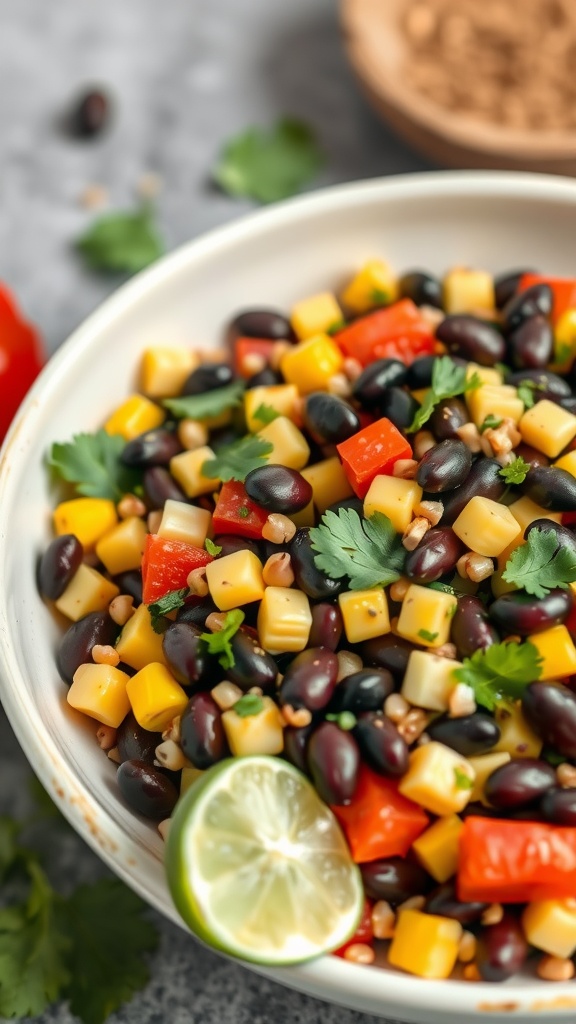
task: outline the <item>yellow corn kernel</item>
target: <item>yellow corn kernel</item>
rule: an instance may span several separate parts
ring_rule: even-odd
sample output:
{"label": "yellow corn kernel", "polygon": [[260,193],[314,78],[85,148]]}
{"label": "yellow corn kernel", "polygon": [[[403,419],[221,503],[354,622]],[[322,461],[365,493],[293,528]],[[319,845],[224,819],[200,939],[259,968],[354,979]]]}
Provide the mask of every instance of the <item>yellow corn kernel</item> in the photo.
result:
{"label": "yellow corn kernel", "polygon": [[293,420],[297,419],[297,411],[299,400],[299,393],[295,384],[284,384],[280,385],[260,386],[248,389],[244,395],[244,410],[247,428],[251,432],[259,432],[265,424],[254,415],[262,405],[269,406],[276,411],[279,415]]}
{"label": "yellow corn kernel", "polygon": [[496,769],[507,763],[512,759],[509,751],[494,751],[484,754],[471,757],[468,759],[474,770],[475,774],[474,786],[471,793],[470,800],[472,803],[481,802],[486,806],[490,806],[485,797],[484,790],[487,779]]}
{"label": "yellow corn kernel", "polygon": [[539,736],[533,731],[523,714],[520,703],[496,710],[495,717],[501,732],[500,738],[493,748],[493,752],[508,752],[512,758],[537,758],[542,750],[543,742]]}
{"label": "yellow corn kernel", "polygon": [[353,490],[344,471],[338,456],[333,456],[301,470],[302,476],[311,484],[313,491],[313,501],[319,513],[323,514],[330,505],[349,497],[353,495]]}
{"label": "yellow corn kernel", "polygon": [[496,557],[517,538],[522,536],[521,527],[508,508],[491,499],[478,495],[468,502],[453,524],[454,533],[473,551],[485,556]]}
{"label": "yellow corn kernel", "polygon": [[390,304],[396,301],[398,297],[398,284],[397,279],[388,263],[378,259],[374,259],[367,262],[354,276],[342,293],[341,298],[343,303],[352,313],[361,314],[366,312],[377,306]]}
{"label": "yellow corn kernel", "polygon": [[423,491],[415,480],[409,480],[386,475],[379,475],[374,478],[364,499],[364,516],[369,517],[377,511],[389,517],[397,533],[403,533],[408,527],[413,519],[414,509],[422,499]]}
{"label": "yellow corn kernel", "polygon": [[574,674],[576,670],[576,649],[569,632],[565,625],[558,625],[539,633],[532,635],[527,639],[537,648],[542,660],[540,680],[548,680],[557,679]]}
{"label": "yellow corn kernel", "polygon": [[561,315],[556,323],[554,330],[554,355],[553,357],[557,372],[565,372],[569,370],[573,362],[576,355],[576,308],[569,308]]}
{"label": "yellow corn kernel", "polygon": [[298,652],[304,650],[308,642],[312,619],[308,597],[301,590],[270,586],[266,588],[258,613],[257,626],[261,646],[270,653]]}
{"label": "yellow corn kernel", "polygon": [[399,912],[393,939],[388,952],[389,963],[393,966],[420,977],[432,979],[449,979],[457,960],[459,944],[462,936],[462,927],[457,921],[437,915],[426,914],[418,910],[406,909]]}
{"label": "yellow corn kernel", "polygon": [[302,300],[293,307],[290,318],[292,326],[299,340],[305,340],[328,331],[332,326],[341,322],[343,318],[342,311],[333,293],[324,292]]}
{"label": "yellow corn kernel", "polygon": [[440,883],[444,883],[455,874],[458,866],[459,839],[463,826],[462,820],[455,814],[440,818],[414,841],[412,848],[419,861],[433,878]]}
{"label": "yellow corn kernel", "polygon": [[382,587],[364,590],[348,591],[339,595],[338,600],[347,639],[351,643],[356,643],[390,632],[390,622],[386,594]]}
{"label": "yellow corn kernel", "polygon": [[215,458],[213,450],[207,445],[180,453],[170,460],[170,472],[187,496],[192,498],[215,491],[220,483],[219,479],[205,476],[202,470],[203,465],[206,461]]}
{"label": "yellow corn kernel", "polygon": [[119,523],[100,539],[96,545],[96,554],[105,567],[108,573],[113,576],[127,571],[140,569],[147,535],[147,528],[145,523],[139,516],[131,516]]}
{"label": "yellow corn kernel", "polygon": [[141,604],[125,624],[116,645],[116,649],[122,662],[137,670],[141,670],[149,663],[158,662],[166,665],[162,644],[163,638],[162,634],[156,633],[152,627],[150,615],[147,605]]}
{"label": "yellow corn kernel", "polygon": [[104,424],[104,428],[109,435],[121,435],[127,442],[141,434],[159,427],[164,421],[166,417],[166,411],[158,405],[142,395],[132,395],[119,406]]}
{"label": "yellow corn kernel", "polygon": [[185,502],[172,499],[168,499],[164,505],[161,522],[157,532],[158,536],[168,539],[182,541],[200,548],[204,547],[205,542],[211,527],[211,515],[209,511],[196,506],[190,505]]}
{"label": "yellow corn kernel", "polygon": [[499,556],[499,566],[497,570],[490,578],[490,583],[493,596],[496,598],[519,589],[515,584],[509,583],[503,580],[502,575],[506,566],[500,564],[500,560],[501,556]]}
{"label": "yellow corn kernel", "polygon": [[476,363],[470,362],[466,368],[466,381],[470,380],[473,376],[477,376],[481,381],[483,385],[495,386],[498,387],[503,385],[503,376],[500,371],[492,367],[486,367]]}
{"label": "yellow corn kernel", "polygon": [[181,796],[200,778],[204,775],[204,770],[186,766],[181,770],[180,789],[180,794]]}
{"label": "yellow corn kernel", "polygon": [[533,946],[556,957],[565,958],[572,957],[576,949],[576,908],[573,900],[557,900],[549,899],[531,902],[525,909],[522,916],[522,925],[527,941]]}
{"label": "yellow corn kernel", "polygon": [[[562,469],[576,477],[576,451],[571,451],[555,461],[553,466]],[[560,521],[562,515],[558,513],[554,515],[560,515]]]}
{"label": "yellow corn kernel", "polygon": [[127,693],[128,674],[111,665],[86,663],[80,665],[74,674],[73,681],[67,695],[67,701],[72,707],[105,725],[116,729],[130,711],[130,704]]}
{"label": "yellow corn kernel", "polygon": [[288,518],[293,522],[297,529],[309,527],[313,527],[316,521],[314,503],[312,499],[304,508],[297,512],[289,515]]}
{"label": "yellow corn kernel", "polygon": [[411,704],[423,708],[436,711],[447,711],[449,704],[449,697],[457,682],[454,676],[455,670],[462,667],[462,663],[436,655],[428,651],[412,651],[409,656],[403,681],[401,691],[402,696]]}
{"label": "yellow corn kernel", "polygon": [[162,732],[169,726],[173,719],[184,711],[189,699],[187,694],[164,664],[153,662],[146,665],[130,678],[127,685],[127,693],[135,718],[141,727],[151,732]]}
{"label": "yellow corn kernel", "polygon": [[452,749],[439,742],[432,741],[413,750],[410,755],[408,772],[400,779],[399,790],[402,794],[438,816],[442,816],[461,811],[469,803],[474,781],[474,770],[469,761]]}
{"label": "yellow corn kernel", "polygon": [[421,388],[419,389],[411,390],[410,393],[413,398],[420,404],[422,405],[430,392],[431,388]]}
{"label": "yellow corn kernel", "polygon": [[301,394],[306,394],[319,390],[326,390],[331,377],[342,369],[343,361],[343,356],[337,345],[329,335],[323,334],[318,334],[291,347],[282,358],[280,366],[281,371],[287,382],[296,385]]}
{"label": "yellow corn kernel", "polygon": [[220,610],[226,611],[263,598],[265,587],[262,576],[262,563],[252,551],[240,550],[213,561],[206,566],[206,575],[211,598]]}
{"label": "yellow corn kernel", "polygon": [[484,385],[466,393],[466,400],[471,417],[476,426],[480,429],[487,416],[494,416],[501,419],[510,418],[517,424],[524,412],[524,404],[517,394],[517,388],[506,385]]}
{"label": "yellow corn kernel", "polygon": [[119,587],[113,583],[92,567],[82,563],[61,595],[55,603],[56,609],[75,622],[92,612],[105,610],[113,598],[119,594]]}
{"label": "yellow corn kernel", "polygon": [[310,456],[310,448],[304,436],[291,419],[284,417],[278,417],[258,432],[258,436],[273,446],[267,458],[270,463],[279,464],[299,471],[306,466]]}
{"label": "yellow corn kernel", "polygon": [[452,618],[457,608],[457,600],[455,596],[415,584],[411,584],[404,598],[397,625],[398,634],[416,644],[432,648],[439,647],[448,641]]}
{"label": "yellow corn kernel", "polygon": [[562,514],[558,512],[553,512],[538,505],[527,497],[522,497],[508,506],[510,511],[524,532],[529,525],[537,519],[545,518],[561,524]]}
{"label": "yellow corn kernel", "polygon": [[525,412],[518,425],[523,441],[552,458],[556,458],[576,435],[576,416],[547,399],[543,399]]}
{"label": "yellow corn kernel", "polygon": [[153,346],[145,350],[142,357],[140,376],[140,390],[147,396],[151,398],[167,398],[180,394],[189,375],[200,363],[199,356],[189,348],[181,347]]}
{"label": "yellow corn kernel", "polygon": [[70,533],[75,535],[82,545],[86,553],[94,550],[96,542],[118,522],[118,518],[114,502],[100,498],[81,497],[60,503],[54,510],[53,517],[54,528],[57,535]]}
{"label": "yellow corn kernel", "polygon": [[241,716],[232,708],[222,713],[222,723],[231,752],[233,756],[268,755],[276,755],[281,753],[284,747],[283,728],[283,720],[278,707],[272,699],[266,696],[262,698],[263,706],[261,711],[254,715]]}
{"label": "yellow corn kernel", "polygon": [[471,269],[463,267],[455,267],[447,273],[444,279],[444,307],[447,313],[451,314],[473,312],[477,310],[494,311],[495,305],[494,285],[492,275],[485,271]]}

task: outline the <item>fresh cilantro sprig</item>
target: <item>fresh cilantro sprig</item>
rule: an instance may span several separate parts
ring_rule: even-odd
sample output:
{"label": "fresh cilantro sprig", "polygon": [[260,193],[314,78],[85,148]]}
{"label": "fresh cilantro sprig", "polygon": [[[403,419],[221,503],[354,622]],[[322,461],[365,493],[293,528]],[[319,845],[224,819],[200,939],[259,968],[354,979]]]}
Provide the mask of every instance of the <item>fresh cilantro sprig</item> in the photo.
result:
{"label": "fresh cilantro sprig", "polygon": [[233,710],[242,718],[254,716],[260,714],[264,708],[264,702],[262,697],[257,694],[245,693],[233,706]]}
{"label": "fresh cilantro sprig", "polygon": [[222,550],[222,546],[214,543],[211,539],[207,537],[205,541],[205,548],[207,553],[215,557],[219,555]]}
{"label": "fresh cilantro sprig", "polygon": [[208,478],[217,478],[226,483],[231,480],[244,481],[249,472],[264,465],[267,457],[273,450],[273,444],[254,434],[250,434],[227,445],[220,447],[214,457],[205,461],[202,466],[202,474]]}
{"label": "fresh cilantro sprig", "polygon": [[408,428],[408,432],[418,431],[429,419],[438,403],[446,399],[451,398],[477,388],[481,385],[481,380],[476,371],[468,380],[466,368],[458,365],[448,356],[442,356],[435,360],[433,368],[431,385],[422,404],[416,413],[412,422]]}
{"label": "fresh cilantro sprig", "polygon": [[153,630],[157,633],[163,633],[168,625],[165,618],[170,612],[180,609],[185,603],[186,599],[191,593],[188,587],[185,587],[169,592],[157,601],[148,605],[148,609]]}
{"label": "fresh cilantro sprig", "polygon": [[484,433],[488,429],[497,429],[503,422],[502,418],[497,417],[492,414],[486,416],[479,429],[479,433]]}
{"label": "fresh cilantro sprig", "polygon": [[536,401],[535,392],[544,389],[544,385],[529,379],[521,381],[517,388],[517,395],[524,404],[526,410],[533,407]]}
{"label": "fresh cilantro sprig", "polygon": [[474,781],[470,775],[457,766],[454,769],[455,787],[459,790],[470,790],[474,788]]}
{"label": "fresh cilantro sprig", "polygon": [[315,554],[314,558],[317,568],[326,573],[333,579],[349,578],[351,590],[357,590],[389,585],[399,579],[404,563],[406,552],[389,518],[378,511],[368,518],[361,518],[355,510],[343,508],[336,512],[328,511],[324,513],[320,526],[310,529],[310,541]]}
{"label": "fresh cilantro sprig", "polygon": [[150,203],[145,203],[135,211],[124,211],[107,213],[99,217],[76,242],[76,247],[91,268],[103,271],[135,273],[141,270],[163,255],[165,247],[157,228],[153,209]]}
{"label": "fresh cilantro sprig", "polygon": [[201,420],[217,416],[226,411],[239,405],[245,388],[244,381],[234,381],[227,385],[196,395],[183,396],[165,400],[161,403],[178,419],[184,418],[188,419]]}
{"label": "fresh cilantro sprig", "polygon": [[237,609],[228,612],[222,629],[214,633],[205,632],[201,634],[200,639],[205,642],[209,653],[213,655],[218,655],[218,661],[224,669],[232,668],[235,663],[234,655],[230,641],[240,627],[245,617],[244,613]]}
{"label": "fresh cilantro sprig", "polygon": [[528,534],[526,542],[514,550],[506,564],[502,577],[507,582],[513,584],[539,599],[544,597],[554,588],[567,589],[570,583],[576,582],[576,557],[571,549],[561,545],[557,533],[554,529],[548,530],[532,529]]}
{"label": "fresh cilantro sprig", "polygon": [[47,459],[49,468],[61,479],[73,484],[77,493],[82,496],[104,498],[117,501],[125,494],[133,492],[142,479],[142,473],[126,466],[121,461],[121,455],[126,443],[120,435],[110,435],[102,429],[92,434],[84,433],[75,435],[71,442],[55,443],[51,446]]}
{"label": "fresh cilantro sprig", "polygon": [[269,131],[259,128],[250,128],[228,141],[213,171],[214,178],[223,190],[233,195],[250,197],[262,203],[268,203],[283,199],[299,192],[319,171],[323,163],[323,156],[311,127],[300,120],[283,117]]}
{"label": "fresh cilantro sprig", "polygon": [[507,642],[495,644],[483,650],[478,650],[469,658],[465,658],[461,668],[454,670],[454,677],[460,682],[467,684],[473,689],[476,702],[489,710],[493,710],[497,706],[520,698],[526,686],[540,677],[542,660],[536,647],[530,643]]}
{"label": "fresh cilantro sprig", "polygon": [[510,464],[500,469],[499,473],[508,485],[519,485],[524,481],[531,467],[521,456],[517,456]]}
{"label": "fresh cilantro sprig", "polygon": [[280,417],[280,413],[270,405],[265,403],[261,403],[252,415],[252,418],[259,421],[265,425],[267,425]]}

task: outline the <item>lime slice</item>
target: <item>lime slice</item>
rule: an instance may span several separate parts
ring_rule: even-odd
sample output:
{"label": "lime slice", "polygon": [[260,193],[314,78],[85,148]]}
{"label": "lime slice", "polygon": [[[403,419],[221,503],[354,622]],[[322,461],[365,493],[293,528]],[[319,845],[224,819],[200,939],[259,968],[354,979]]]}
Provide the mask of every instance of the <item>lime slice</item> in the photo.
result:
{"label": "lime slice", "polygon": [[334,815],[318,796],[312,785],[297,769],[276,757],[250,756],[224,760],[203,774],[181,798],[173,817],[167,843],[166,860],[168,882],[176,906],[190,929],[207,943],[230,954],[256,963],[277,965],[298,963],[339,947],[355,932],[365,902],[361,877]]}

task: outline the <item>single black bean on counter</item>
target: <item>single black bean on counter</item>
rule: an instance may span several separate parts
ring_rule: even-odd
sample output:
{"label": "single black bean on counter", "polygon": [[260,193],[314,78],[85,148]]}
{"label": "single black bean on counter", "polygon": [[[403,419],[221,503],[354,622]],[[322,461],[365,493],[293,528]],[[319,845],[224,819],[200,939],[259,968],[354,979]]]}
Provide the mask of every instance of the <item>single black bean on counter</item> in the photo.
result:
{"label": "single black bean on counter", "polygon": [[153,466],[168,466],[172,458],[184,450],[175,432],[164,428],[158,428],[142,434],[128,442],[124,447],[120,456],[120,461],[127,466],[138,468],[145,468]]}
{"label": "single black bean on counter", "polygon": [[514,366],[532,369],[544,368],[552,358],[554,342],[552,328],[547,318],[541,315],[535,315],[522,323],[509,333],[508,340],[511,359]]}
{"label": "single black bean on counter", "polygon": [[562,683],[551,681],[534,681],[525,688],[522,697],[522,710],[529,723],[537,734],[556,751],[568,758],[576,758],[576,694]]}
{"label": "single black bean on counter", "polygon": [[451,631],[451,640],[456,645],[459,658],[471,657],[476,650],[484,650],[493,644],[499,643],[500,638],[494,626],[490,621],[489,614],[481,599],[473,595],[462,595],[459,599],[452,622]]}
{"label": "single black bean on counter", "polygon": [[386,669],[370,668],[364,668],[342,679],[337,686],[329,709],[337,713],[345,711],[349,711],[357,715],[363,712],[381,710],[385,700],[395,689],[394,679],[391,672]]}
{"label": "single black bean on counter", "polygon": [[70,134],[75,137],[87,139],[96,137],[103,132],[109,123],[112,111],[112,104],[109,96],[102,88],[92,88],[84,91],[77,99],[67,118],[67,127]]}
{"label": "single black bean on counter", "polygon": [[465,402],[458,398],[452,398],[444,400],[437,404],[430,419],[430,426],[436,438],[441,441],[458,437],[457,430],[469,422],[469,414]]}
{"label": "single black bean on counter", "polygon": [[187,704],[181,717],[181,746],[184,753],[196,768],[207,769],[229,754],[228,747],[221,719],[221,711],[209,692],[201,692],[194,695]]}
{"label": "single black bean on counter", "polygon": [[315,553],[312,548],[309,533],[309,528],[302,528],[297,531],[289,547],[292,567],[295,577],[296,586],[306,594],[310,599],[319,601],[337,596],[345,587],[344,580],[334,580],[317,568],[314,558]]}
{"label": "single black bean on counter", "polygon": [[37,580],[40,593],[45,599],[55,601],[61,596],[78,569],[83,559],[84,551],[82,544],[74,534],[63,534],[54,538],[41,556],[38,566]]}
{"label": "single black bean on counter", "polygon": [[404,567],[404,574],[410,579],[422,584],[434,582],[455,569],[458,560],[466,549],[462,542],[450,527],[433,527],[424,536],[415,549],[407,554]]}
{"label": "single black bean on counter", "polygon": [[243,311],[232,320],[227,331],[227,342],[230,346],[239,337],[263,338],[263,339],[296,341],[296,337],[289,321],[282,313],[272,309],[263,308]]}
{"label": "single black bean on counter", "polygon": [[520,486],[523,493],[538,505],[551,511],[560,512],[576,511],[576,478],[563,469],[551,466],[531,468],[524,481]]}
{"label": "single black bean on counter", "polygon": [[59,674],[65,683],[71,685],[73,681],[73,676],[80,665],[92,661],[92,650],[95,645],[111,646],[115,644],[119,628],[107,612],[92,612],[81,619],[69,626],[61,639],[56,656],[56,663]]}
{"label": "single black bean on counter", "polygon": [[444,744],[465,757],[477,756],[490,750],[498,743],[501,733],[500,729],[495,719],[486,713],[477,711],[469,715],[454,718],[444,715],[434,720],[427,728],[427,732],[431,739]]}
{"label": "single black bean on counter", "polygon": [[501,982],[519,972],[528,954],[528,946],[520,923],[510,912],[506,912],[499,923],[483,928],[479,934],[476,961],[479,972],[484,981],[495,982]]}
{"label": "single black bean on counter", "polygon": [[404,363],[396,359],[388,358],[375,361],[365,368],[352,384],[352,396],[367,410],[378,408],[384,391],[390,387],[400,387],[406,383],[409,372]]}
{"label": "single black bean on counter", "polygon": [[309,395],[305,400],[303,410],[303,421],[306,429],[314,440],[320,444],[337,444],[347,439],[359,431],[361,426],[359,417],[355,410],[340,397],[324,392],[316,392]]}
{"label": "single black bean on counter", "polygon": [[198,395],[223,387],[231,383],[234,377],[233,371],[229,363],[221,363],[211,362],[202,364],[190,373],[184,384],[181,394],[185,396]]}
{"label": "single black bean on counter", "polygon": [[462,485],[468,476],[472,466],[472,455],[468,447],[460,439],[449,439],[442,441],[423,455],[418,466],[416,477],[417,482],[424,491],[435,494],[451,490]]}
{"label": "single black bean on counter", "polygon": [[542,282],[534,285],[512,297],[503,310],[505,326],[508,333],[515,330],[526,321],[537,315],[541,315],[547,318],[551,315],[553,304],[553,295],[551,287],[546,283]]}
{"label": "single black bean on counter", "polygon": [[318,647],[305,650],[294,658],[284,674],[278,693],[278,698],[281,705],[289,705],[295,709],[306,708],[313,713],[327,706],[332,698],[338,674],[339,665],[337,656],[326,648]]}
{"label": "single black bean on counter", "polygon": [[121,763],[130,760],[137,760],[152,764],[155,759],[155,750],[160,741],[159,735],[141,727],[131,711],[125,718],[117,730],[116,744]]}
{"label": "single black bean on counter", "polygon": [[514,810],[536,803],[556,782],[556,774],[554,768],[546,762],[535,758],[518,758],[498,767],[488,778],[485,784],[484,793],[490,804],[496,808]]}
{"label": "single black bean on counter", "polygon": [[357,743],[349,732],[343,730],[335,723],[326,720],[316,728],[309,741],[307,755],[308,767],[315,786],[321,798],[330,805],[345,805],[350,802],[356,790],[361,759]]}
{"label": "single black bean on counter", "polygon": [[392,721],[380,711],[367,711],[360,714],[353,732],[355,738],[365,761],[377,772],[391,777],[402,776],[407,771],[409,762],[409,750],[405,741]]}
{"label": "single black bean on counter", "polygon": [[244,484],[248,497],[267,510],[290,515],[304,508],[312,500],[313,492],[310,483],[296,470],[277,464],[271,463],[248,472]]}
{"label": "single black bean on counter", "polygon": [[503,595],[492,602],[489,611],[490,618],[505,635],[517,635],[525,637],[563,623],[569,616],[574,603],[574,598],[571,590],[563,590],[558,588],[551,591],[542,598],[537,598],[522,592],[515,592]]}
{"label": "single black bean on counter", "polygon": [[169,817],[177,802],[179,795],[178,790],[172,781],[158,768],[142,760],[133,759],[123,762],[119,767],[117,773],[117,779],[120,791],[127,804],[135,811],[152,820],[160,821]]}
{"label": "single black bean on counter", "polygon": [[365,863],[360,866],[365,891],[369,898],[376,900],[384,900],[394,907],[413,897],[424,894],[429,890],[431,883],[430,877],[422,867],[415,862],[397,856]]}
{"label": "single black bean on counter", "polygon": [[437,328],[436,336],[446,347],[449,353],[461,356],[482,366],[492,366],[497,362],[503,361],[506,353],[506,344],[501,332],[484,321],[474,316],[462,314],[454,314],[446,317]]}
{"label": "single black bean on counter", "polygon": [[495,302],[497,309],[502,310],[516,293],[519,287],[521,279],[524,275],[533,271],[523,270],[517,270],[506,272],[496,276],[494,280]]}
{"label": "single black bean on counter", "polygon": [[443,290],[441,281],[437,278],[424,271],[411,271],[401,276],[398,282],[399,298],[410,298],[417,306],[426,305],[443,309]]}

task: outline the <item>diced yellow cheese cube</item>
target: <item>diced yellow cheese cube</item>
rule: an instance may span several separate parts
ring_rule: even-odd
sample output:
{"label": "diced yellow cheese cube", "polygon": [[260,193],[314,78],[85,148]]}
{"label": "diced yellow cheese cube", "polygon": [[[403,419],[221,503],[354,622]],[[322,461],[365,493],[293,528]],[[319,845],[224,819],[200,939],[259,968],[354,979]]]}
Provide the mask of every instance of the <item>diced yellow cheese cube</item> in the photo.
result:
{"label": "diced yellow cheese cube", "polygon": [[313,491],[313,501],[319,513],[323,514],[330,505],[352,496],[353,490],[345,473],[338,456],[333,456],[303,469],[302,476],[311,484]]}
{"label": "diced yellow cheese cube", "polygon": [[501,564],[502,554],[499,558],[499,562],[498,569],[494,572],[490,578],[490,583],[493,596],[496,598],[512,592],[518,589],[515,584],[509,583],[503,580],[502,575],[505,569],[505,565]]}
{"label": "diced yellow cheese cube", "polygon": [[538,505],[528,497],[524,496],[512,503],[508,508],[524,532],[529,525],[537,519],[545,518],[561,524],[562,514],[558,512],[553,512]]}
{"label": "diced yellow cheese cube", "polygon": [[548,899],[530,903],[523,912],[522,919],[522,925],[527,941],[533,946],[553,956],[561,958],[571,958],[576,950],[576,904],[573,899],[559,900]]}
{"label": "diced yellow cheese cube", "polygon": [[576,416],[549,400],[543,399],[525,412],[518,425],[523,441],[542,452],[550,458],[556,458],[576,435]]}
{"label": "diced yellow cheese cube", "polygon": [[163,408],[142,395],[133,395],[124,401],[105,422],[104,428],[109,435],[121,435],[128,442],[143,433],[154,429],[162,424],[167,416]]}
{"label": "diced yellow cheese cube", "polygon": [[484,790],[487,779],[496,769],[507,763],[511,760],[510,752],[502,750],[503,751],[494,751],[479,755],[473,756],[468,759],[474,770],[475,774],[474,786],[471,793],[470,802],[481,802],[486,806],[490,806],[485,797]]}
{"label": "diced yellow cheese cube", "polygon": [[455,874],[458,866],[459,844],[459,839],[463,826],[461,819],[455,814],[440,818],[413,842],[412,848],[419,861],[433,878],[440,883],[444,883]]}
{"label": "diced yellow cheese cube", "polygon": [[457,682],[453,672],[462,667],[462,663],[436,655],[428,651],[412,651],[408,659],[401,690],[402,696],[410,703],[418,707],[436,711],[445,711],[448,707],[449,697]]}
{"label": "diced yellow cheese cube", "polygon": [[472,313],[476,311],[482,311],[493,312],[495,308],[494,284],[492,275],[485,271],[471,269],[464,267],[455,267],[445,275],[443,291],[444,308],[448,314],[465,313]]}
{"label": "diced yellow cheese cube", "polygon": [[158,536],[172,540],[183,541],[200,548],[204,547],[205,542],[211,527],[211,515],[208,510],[169,498],[164,505],[161,522],[157,532]]}
{"label": "diced yellow cheese cube", "polygon": [[536,648],[542,660],[540,680],[550,680],[562,678],[576,673],[576,648],[566,625],[557,625],[539,633],[531,635],[528,639]]}
{"label": "diced yellow cheese cube", "polygon": [[390,622],[386,594],[382,587],[364,590],[349,591],[340,594],[338,600],[347,639],[351,643],[357,643],[390,632]]}
{"label": "diced yellow cheese cube", "polygon": [[304,508],[297,512],[289,515],[288,518],[293,522],[297,529],[309,527],[313,527],[316,521],[314,501],[312,499]]}
{"label": "diced yellow cheese cube", "polygon": [[62,502],[55,509],[53,515],[54,528],[57,535],[70,533],[75,535],[82,545],[85,552],[93,551],[97,541],[109,531],[118,521],[115,503],[107,499],[86,497],[82,497]]}
{"label": "diced yellow cheese cube", "polygon": [[298,652],[304,650],[307,645],[312,623],[312,618],[308,596],[301,591],[296,589],[270,586],[266,588],[258,613],[257,626],[261,646],[270,653]]}
{"label": "diced yellow cheese cube", "polygon": [[312,296],[297,303],[292,309],[290,318],[292,326],[299,340],[304,340],[326,332],[332,327],[342,321],[343,313],[333,293],[326,292]]}
{"label": "diced yellow cheese cube", "polygon": [[423,491],[416,481],[385,475],[379,475],[374,478],[364,499],[364,516],[369,517],[377,511],[387,516],[398,533],[403,533],[408,527],[413,519],[414,509],[422,499]]}
{"label": "diced yellow cheese cube", "polygon": [[341,298],[344,305],[353,313],[362,314],[377,306],[390,304],[396,301],[398,297],[398,284],[397,279],[388,263],[378,259],[374,259],[367,262],[354,276],[342,293]]}
{"label": "diced yellow cheese cube", "polygon": [[520,525],[507,507],[489,498],[476,494],[466,505],[453,524],[454,532],[470,550],[485,556],[496,557],[522,533]]}
{"label": "diced yellow cheese cube", "polygon": [[531,728],[523,714],[520,704],[497,709],[495,713],[495,717],[501,732],[500,738],[492,750],[498,752],[503,751],[509,753],[512,758],[537,758],[542,750],[543,741]]}
{"label": "diced yellow cheese cube", "polygon": [[141,669],[127,682],[127,694],[135,717],[141,727],[152,732],[161,732],[169,726],[173,719],[184,711],[189,699],[187,694],[164,664],[151,662]]}
{"label": "diced yellow cheese cube", "polygon": [[432,979],[448,979],[457,961],[459,944],[462,936],[462,926],[455,920],[412,909],[400,910],[396,924],[393,939],[388,952],[388,958],[390,965],[420,977]]}
{"label": "diced yellow cheese cube", "polygon": [[410,755],[408,772],[400,779],[399,790],[402,794],[438,816],[442,816],[461,811],[469,802],[474,782],[474,770],[469,761],[452,749],[439,742],[432,741],[415,749]]}
{"label": "diced yellow cheese cube", "polygon": [[189,375],[199,364],[200,360],[198,355],[192,349],[183,347],[154,346],[145,350],[142,357],[140,377],[140,390],[147,396],[151,398],[168,398],[180,394]]}
{"label": "diced yellow cheese cube", "polygon": [[74,675],[73,682],[67,694],[67,701],[72,707],[105,725],[116,729],[130,711],[130,704],[127,693],[128,674],[113,666],[93,663],[80,664]]}
{"label": "diced yellow cheese cube", "polygon": [[139,516],[131,516],[120,522],[101,538],[96,545],[96,554],[107,570],[113,576],[127,571],[140,569],[143,554],[148,530],[145,522]]}
{"label": "diced yellow cheese cube", "polygon": [[457,600],[455,596],[415,584],[410,584],[403,601],[397,625],[398,634],[416,644],[432,648],[439,647],[448,641],[452,619],[457,607]]}
{"label": "diced yellow cheese cube", "polygon": [[57,609],[74,622],[78,621],[89,613],[105,610],[113,599],[119,594],[119,587],[113,583],[92,567],[82,563],[79,567],[62,594],[55,603]]}
{"label": "diced yellow cheese cube", "polygon": [[141,604],[135,611],[122,628],[122,632],[116,643],[116,649],[122,662],[139,671],[149,663],[158,662],[166,665],[166,661],[163,651],[163,634],[155,632],[152,625],[149,611],[147,605]]}
{"label": "diced yellow cheese cube", "polygon": [[200,778],[204,775],[204,770],[193,767],[186,766],[181,770],[180,789],[180,794],[181,796]]}
{"label": "diced yellow cheese cube", "polygon": [[284,355],[281,360],[280,369],[286,381],[296,386],[301,394],[306,394],[319,390],[326,390],[330,379],[341,370],[343,363],[343,356],[338,346],[328,334],[318,334],[291,347]]}
{"label": "diced yellow cheese cube", "polygon": [[495,386],[497,387],[503,385],[503,375],[497,368],[483,366],[473,362],[468,362],[466,369],[466,381],[470,380],[474,376],[478,377],[481,381],[483,385]]}
{"label": "diced yellow cheese cube", "polygon": [[261,386],[248,389],[244,395],[244,410],[247,428],[251,432],[259,432],[265,424],[254,415],[262,405],[269,406],[282,416],[296,421],[299,398],[298,388],[293,384]]}
{"label": "diced yellow cheese cube", "polygon": [[471,417],[476,426],[480,428],[488,416],[494,416],[500,419],[510,418],[517,424],[524,412],[524,404],[518,396],[516,388],[508,385],[484,385],[466,393],[466,400]]}
{"label": "diced yellow cheese cube", "polygon": [[263,706],[261,711],[254,715],[240,716],[233,707],[222,714],[222,722],[230,750],[233,756],[267,755],[276,755],[281,753],[284,747],[283,726],[283,719],[276,703],[270,697],[264,696],[262,700]]}
{"label": "diced yellow cheese cube", "polygon": [[[573,450],[562,456],[554,462],[554,466],[564,470],[576,478],[576,450]],[[561,520],[561,514],[557,513],[556,515],[560,515]]]}
{"label": "diced yellow cheese cube", "polygon": [[220,610],[225,611],[259,600],[264,596],[265,586],[262,575],[262,564],[256,555],[251,551],[244,549],[214,560],[206,566],[206,576],[211,597]]}
{"label": "diced yellow cheese cube", "polygon": [[258,432],[258,436],[272,445],[272,450],[267,456],[267,462],[278,464],[294,469],[299,470],[305,467],[310,457],[310,448],[303,434],[290,418],[281,416],[274,420]]}
{"label": "diced yellow cheese cube", "polygon": [[180,453],[170,460],[170,472],[174,478],[188,497],[195,497],[212,492],[217,489],[220,483],[219,479],[206,476],[202,468],[205,462],[215,457],[213,450],[207,445]]}
{"label": "diced yellow cheese cube", "polygon": [[568,308],[558,319],[554,328],[554,363],[556,364],[553,368],[557,372],[567,372],[573,363],[576,352],[576,308]]}

